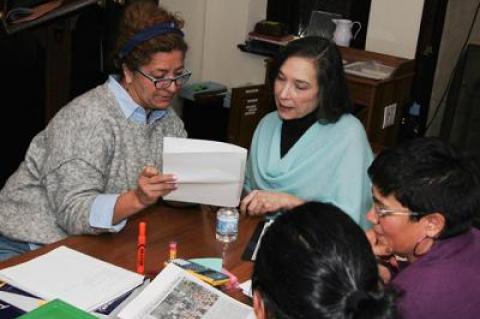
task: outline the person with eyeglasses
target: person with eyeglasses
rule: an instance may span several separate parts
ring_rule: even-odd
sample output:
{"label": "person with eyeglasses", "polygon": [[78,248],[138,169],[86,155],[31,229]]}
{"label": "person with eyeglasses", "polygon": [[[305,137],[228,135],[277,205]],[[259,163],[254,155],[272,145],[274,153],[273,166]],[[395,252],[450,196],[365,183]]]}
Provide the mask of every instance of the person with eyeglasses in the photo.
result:
{"label": "person with eyeglasses", "polygon": [[401,318],[434,318],[438,319],[463,318],[477,318],[480,311],[480,231],[472,226],[480,211],[480,171],[473,158],[459,152],[451,146],[437,138],[419,138],[392,149],[384,151],[377,156],[368,170],[372,183],[373,206],[367,215],[374,227],[366,232],[379,263],[379,270],[384,281],[388,282],[402,294],[398,299],[398,307]]}
{"label": "person with eyeglasses", "polygon": [[0,193],[0,260],[4,259],[75,234],[97,234],[105,232],[118,232],[124,227],[128,218],[152,204],[176,188],[174,172],[159,172],[162,165],[162,142],[164,136],[187,137],[183,123],[170,106],[173,99],[181,88],[189,79],[191,74],[185,67],[185,56],[188,47],[181,29],[184,23],[182,19],[161,7],[154,1],[133,1],[125,10],[119,27],[115,63],[120,74],[110,76],[106,82],[76,98],[60,110],[43,131],[34,138],[20,167],[9,179]]}

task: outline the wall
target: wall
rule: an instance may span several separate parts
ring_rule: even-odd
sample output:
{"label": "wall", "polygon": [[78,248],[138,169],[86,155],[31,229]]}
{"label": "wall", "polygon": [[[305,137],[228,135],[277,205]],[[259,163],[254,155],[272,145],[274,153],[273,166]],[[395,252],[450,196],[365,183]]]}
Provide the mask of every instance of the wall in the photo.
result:
{"label": "wall", "polygon": [[169,10],[177,14],[186,21],[184,29],[185,34],[185,38],[189,46],[186,62],[188,68],[193,72],[191,80],[196,81],[200,79],[202,69],[203,61],[204,31],[205,25],[206,4],[207,0],[184,1],[180,0],[161,0],[160,3]]}
{"label": "wall", "polygon": [[366,42],[366,50],[388,54],[405,58],[413,59],[415,56],[424,0],[372,0],[369,19]]}
{"label": "wall", "polygon": [[[187,60],[187,65],[193,70],[192,81],[204,81],[209,80],[225,84],[229,87],[263,83],[265,74],[263,57],[242,52],[237,48],[237,44],[243,43],[248,32],[252,30],[256,22],[265,18],[266,12],[267,0],[161,0],[160,2],[171,11],[178,12],[186,21],[186,39],[191,47]],[[366,43],[367,50],[408,58],[414,58],[415,54],[424,0],[372,0]]]}
{"label": "wall", "polygon": [[186,21],[186,39],[190,46],[190,50],[186,61],[187,65],[193,71],[192,82],[209,80],[221,83],[231,87],[241,86],[247,84],[260,84],[264,82],[265,73],[264,58],[260,56],[242,52],[237,48],[237,44],[243,43],[248,32],[252,30],[256,22],[265,18],[266,14],[266,0],[162,0],[161,2],[167,9],[179,13]]}
{"label": "wall", "polygon": [[[467,39],[467,34],[475,14],[475,10],[479,4],[480,0],[463,0],[461,1],[449,1],[448,3],[439,55],[435,75],[427,123],[431,123],[433,117],[435,118],[426,134],[432,136],[436,136],[439,134],[444,111],[445,101],[440,103],[443,94],[447,86],[451,74],[461,51],[462,46]],[[480,44],[480,15],[477,19],[473,27],[471,35],[468,41],[471,43],[476,43]]]}

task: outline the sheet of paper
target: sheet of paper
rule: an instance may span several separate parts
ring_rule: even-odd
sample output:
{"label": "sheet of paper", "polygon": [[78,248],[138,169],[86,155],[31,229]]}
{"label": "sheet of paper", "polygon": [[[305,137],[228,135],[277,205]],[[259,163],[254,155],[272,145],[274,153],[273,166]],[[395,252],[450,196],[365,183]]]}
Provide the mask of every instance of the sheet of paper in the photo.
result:
{"label": "sheet of paper", "polygon": [[251,279],[240,284],[239,286],[241,289],[243,294],[251,298],[253,298],[252,287],[251,288],[252,283]]}
{"label": "sheet of paper", "polygon": [[219,206],[236,207],[239,203],[244,179],[247,150],[241,147],[231,144],[213,141],[170,137],[165,137],[163,148],[163,172],[175,174],[178,178],[177,189],[163,198],[169,200],[188,202]]}
{"label": "sheet of paper", "polygon": [[252,255],[251,260],[254,261],[256,260],[256,257],[261,244],[262,239],[264,235],[270,226],[273,224],[274,220],[275,219],[270,219],[265,222],[261,233],[257,242],[257,244]]}
{"label": "sheet of paper", "polygon": [[[17,294],[8,292],[0,291],[0,301],[4,301],[14,306],[27,312],[31,311],[44,303],[43,300],[36,298]],[[2,317],[0,311],[0,318]]]}
{"label": "sheet of paper", "polygon": [[49,252],[27,262],[15,266],[0,270],[0,278],[10,284],[46,300],[58,298],[87,311],[93,310],[111,300],[142,284],[143,276],[84,254],[64,246],[61,246]]}

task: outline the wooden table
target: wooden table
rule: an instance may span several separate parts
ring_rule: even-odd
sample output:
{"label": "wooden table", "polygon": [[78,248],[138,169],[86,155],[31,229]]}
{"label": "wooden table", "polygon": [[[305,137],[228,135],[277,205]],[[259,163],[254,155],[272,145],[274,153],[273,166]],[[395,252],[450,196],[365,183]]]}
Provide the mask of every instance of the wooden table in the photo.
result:
{"label": "wooden table", "polygon": [[[105,261],[136,272],[136,251],[138,227],[138,221],[147,221],[147,236],[145,270],[148,276],[154,276],[162,269],[169,253],[168,243],[174,239],[177,243],[177,257],[186,259],[200,257],[224,257],[224,267],[238,277],[239,283],[251,278],[253,263],[240,258],[260,219],[251,217],[241,216],[239,227],[239,235],[236,241],[225,246],[215,239],[216,212],[206,208],[171,208],[161,204],[149,208],[129,220],[126,226],[121,232],[112,234],[73,236],[0,263],[0,269],[26,261],[45,253],[59,246],[64,245]],[[249,302],[238,293],[229,293],[244,302]]]}

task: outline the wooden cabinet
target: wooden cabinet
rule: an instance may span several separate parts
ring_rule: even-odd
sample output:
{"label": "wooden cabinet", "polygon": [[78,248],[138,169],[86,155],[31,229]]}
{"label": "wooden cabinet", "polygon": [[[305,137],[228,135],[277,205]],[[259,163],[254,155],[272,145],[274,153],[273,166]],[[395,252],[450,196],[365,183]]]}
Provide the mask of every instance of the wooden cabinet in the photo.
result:
{"label": "wooden cabinet", "polygon": [[71,57],[72,43],[72,39],[71,35],[78,18],[78,14],[81,9],[97,4],[97,0],[64,0],[61,5],[33,20],[16,23],[8,23],[5,18],[5,12],[1,12],[0,19],[1,30],[0,36],[8,41],[10,38],[14,38],[20,34],[27,34],[37,40],[44,52],[38,53],[38,59],[43,59],[44,69],[44,101],[37,104],[44,106],[44,123],[47,123],[62,106],[66,104],[71,98],[71,79],[72,61]]}
{"label": "wooden cabinet", "polygon": [[[380,80],[376,80],[349,74],[346,74],[352,100],[354,104],[354,113],[361,120],[365,127],[369,140],[374,151],[379,151],[386,147],[394,146],[397,143],[398,133],[405,105],[408,101],[414,74],[414,60],[405,59],[383,54],[351,48],[339,47],[343,58],[347,63],[374,60],[386,65],[395,68],[392,74],[388,79]],[[393,125],[383,128],[385,107],[393,104],[397,105]]]}
{"label": "wooden cabinet", "polygon": [[[4,80],[0,90],[3,108],[3,124],[0,130],[0,135],[5,137],[0,144],[1,149],[8,150],[0,161],[0,187],[17,168],[24,157],[31,140],[39,132],[58,110],[75,96],[102,82],[104,77],[100,69],[100,32],[105,28],[96,17],[101,17],[104,9],[98,5],[102,1],[92,0],[63,0],[61,5],[33,20],[14,23],[9,23],[5,18],[5,7],[1,6],[2,1],[0,0],[0,68]],[[7,125],[6,121],[15,122],[15,126]]]}
{"label": "wooden cabinet", "polygon": [[268,95],[265,85],[254,85],[235,88],[232,89],[231,102],[228,127],[228,141],[248,149],[250,148],[251,143],[255,129],[260,120],[269,112],[273,110],[268,104]]}

